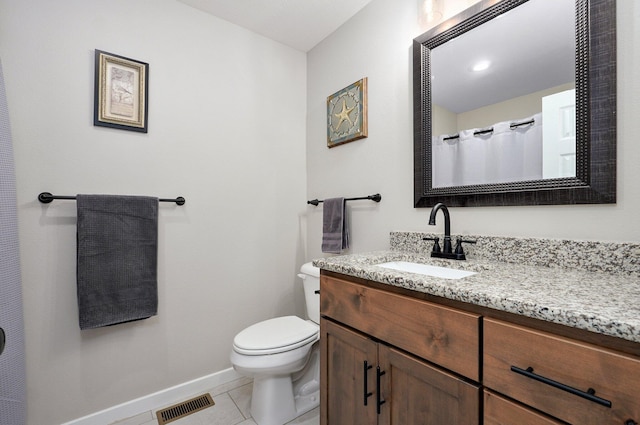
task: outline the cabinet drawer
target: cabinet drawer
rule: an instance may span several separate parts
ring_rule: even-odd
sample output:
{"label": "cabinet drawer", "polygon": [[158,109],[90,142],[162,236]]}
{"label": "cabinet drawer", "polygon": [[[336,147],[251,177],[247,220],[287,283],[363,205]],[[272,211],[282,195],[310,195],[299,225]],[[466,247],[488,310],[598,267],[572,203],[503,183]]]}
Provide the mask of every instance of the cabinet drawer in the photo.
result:
{"label": "cabinet drawer", "polygon": [[640,359],[592,345],[491,319],[484,319],[484,385],[562,420],[575,424],[624,424],[630,419],[640,423]]}
{"label": "cabinet drawer", "polygon": [[344,280],[321,275],[321,314],[434,363],[463,375],[476,381],[480,380],[480,316],[441,306],[425,301],[372,288]]}
{"label": "cabinet drawer", "polygon": [[526,425],[562,425],[562,423],[554,419],[533,411],[524,406],[509,400],[485,389],[484,394],[484,425],[507,425],[511,424]]}

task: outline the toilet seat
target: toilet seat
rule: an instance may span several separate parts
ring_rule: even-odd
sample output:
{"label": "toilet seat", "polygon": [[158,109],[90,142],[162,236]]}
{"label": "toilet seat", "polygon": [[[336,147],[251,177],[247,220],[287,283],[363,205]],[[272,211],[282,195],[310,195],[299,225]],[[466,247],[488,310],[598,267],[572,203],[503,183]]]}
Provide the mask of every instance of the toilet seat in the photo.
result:
{"label": "toilet seat", "polygon": [[316,341],[319,335],[319,329],[318,325],[295,316],[285,316],[271,319],[260,322],[248,327],[236,335],[233,344],[233,349],[238,353],[248,355],[259,355],[274,354],[292,350]]}

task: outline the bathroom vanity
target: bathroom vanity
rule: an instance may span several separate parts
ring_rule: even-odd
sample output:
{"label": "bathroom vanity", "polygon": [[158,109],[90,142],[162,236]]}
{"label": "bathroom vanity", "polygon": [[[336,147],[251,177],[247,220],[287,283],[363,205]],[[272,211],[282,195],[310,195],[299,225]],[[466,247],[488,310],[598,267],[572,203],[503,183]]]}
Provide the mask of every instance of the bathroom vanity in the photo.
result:
{"label": "bathroom vanity", "polygon": [[[640,317],[637,261],[638,247],[631,244],[599,246],[591,242],[592,251],[582,248],[573,254],[558,251],[559,242],[544,253],[526,255],[527,241],[483,240],[485,246],[468,255],[479,259],[462,262],[432,259],[416,250],[422,235],[396,234],[390,251],[328,258],[314,261],[321,271],[321,424],[504,424],[611,424],[630,425],[640,423]],[[473,270],[477,274],[459,279],[445,279],[375,266],[390,261],[406,261]],[[483,250],[498,243],[512,244],[514,258],[527,257],[525,264],[483,260]],[[531,265],[542,260],[541,254],[575,264],[580,268]],[[609,263],[596,253],[602,248],[612,255]],[[536,252],[544,240],[531,240]],[[406,244],[407,236],[415,238],[415,243]],[[410,244],[412,251],[401,250]],[[629,261],[629,253],[637,255]],[[613,267],[617,273],[606,272]]]}
{"label": "bathroom vanity", "polygon": [[321,311],[324,316],[321,320],[321,384],[325,391],[321,393],[322,407],[322,424],[344,423],[363,424],[386,423],[409,424],[417,423],[478,424],[479,393],[480,316],[359,284],[351,279],[325,275],[321,277]]}

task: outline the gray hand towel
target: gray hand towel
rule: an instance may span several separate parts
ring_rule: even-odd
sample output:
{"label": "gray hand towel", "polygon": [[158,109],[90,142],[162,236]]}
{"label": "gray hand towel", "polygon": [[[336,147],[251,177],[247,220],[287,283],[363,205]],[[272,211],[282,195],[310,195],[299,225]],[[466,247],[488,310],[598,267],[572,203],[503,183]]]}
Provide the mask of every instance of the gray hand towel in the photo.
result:
{"label": "gray hand towel", "polygon": [[157,231],[158,199],[149,197],[104,195],[77,195],[77,288],[80,329],[88,329],[148,318],[157,314]]}
{"label": "gray hand towel", "polygon": [[343,249],[349,248],[349,234],[346,219],[346,215],[345,202],[344,198],[331,198],[323,200],[323,229],[322,252],[331,253],[341,253]]}

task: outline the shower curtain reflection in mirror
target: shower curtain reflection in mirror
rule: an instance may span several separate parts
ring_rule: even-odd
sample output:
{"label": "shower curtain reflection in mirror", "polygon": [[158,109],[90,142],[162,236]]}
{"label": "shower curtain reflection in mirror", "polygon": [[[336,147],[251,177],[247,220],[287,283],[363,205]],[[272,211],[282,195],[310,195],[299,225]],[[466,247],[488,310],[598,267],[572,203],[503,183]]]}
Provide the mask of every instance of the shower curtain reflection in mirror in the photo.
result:
{"label": "shower curtain reflection in mirror", "polygon": [[432,187],[436,188],[485,184],[495,184],[569,177],[576,177],[575,88],[558,92],[541,98],[541,113],[517,120],[499,122],[485,128],[477,128],[461,130],[454,134],[444,134],[432,138]]}
{"label": "shower curtain reflection in mirror", "polygon": [[542,113],[533,116],[515,121],[507,121],[496,123],[487,128],[474,128],[460,131],[456,134],[435,136],[432,141],[432,187],[464,186],[488,183],[492,184],[541,179],[543,167],[542,160]]}

